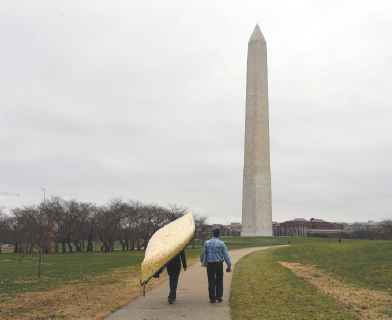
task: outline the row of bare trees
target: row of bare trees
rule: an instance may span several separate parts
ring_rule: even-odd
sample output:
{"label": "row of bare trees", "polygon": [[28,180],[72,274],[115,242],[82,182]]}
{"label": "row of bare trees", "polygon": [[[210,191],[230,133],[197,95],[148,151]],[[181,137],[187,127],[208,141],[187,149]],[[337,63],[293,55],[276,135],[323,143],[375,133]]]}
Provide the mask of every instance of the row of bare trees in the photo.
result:
{"label": "row of bare trees", "polygon": [[[46,253],[55,252],[92,251],[97,249],[93,247],[99,241],[99,250],[108,251],[113,251],[115,242],[121,243],[123,250],[145,249],[151,236],[160,228],[188,212],[187,208],[170,204],[166,207],[134,201],[125,202],[120,199],[113,199],[108,204],[103,206],[71,200],[65,200],[59,197],[53,197],[36,205],[27,206],[11,210],[11,215],[8,216],[0,212],[0,243],[13,244],[15,253],[31,252],[35,246],[43,248]],[[202,239],[207,236],[206,225],[206,217],[196,216],[196,237]]]}
{"label": "row of bare trees", "polygon": [[317,233],[312,236],[316,236],[330,238],[356,239],[369,240],[392,240],[392,219],[385,219],[376,225],[369,225],[365,224],[356,226],[355,230],[349,232],[342,230],[342,232],[331,234],[326,234],[322,235]]}
{"label": "row of bare trees", "polygon": [[356,228],[356,230],[349,236],[355,239],[381,240],[392,240],[392,220],[390,219],[385,219],[376,226],[364,225]]}

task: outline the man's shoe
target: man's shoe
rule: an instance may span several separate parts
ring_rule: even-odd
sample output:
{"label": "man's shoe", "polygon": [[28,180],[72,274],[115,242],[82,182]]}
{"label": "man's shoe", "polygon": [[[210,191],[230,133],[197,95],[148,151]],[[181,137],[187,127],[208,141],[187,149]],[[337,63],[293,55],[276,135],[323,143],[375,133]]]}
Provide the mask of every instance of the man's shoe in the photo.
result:
{"label": "man's shoe", "polygon": [[218,303],[219,302],[222,302],[224,300],[221,298],[217,298]]}
{"label": "man's shoe", "polygon": [[168,300],[169,304],[173,304],[174,300],[170,298]]}
{"label": "man's shoe", "polygon": [[215,300],[210,299],[210,303],[215,303],[217,301]]}

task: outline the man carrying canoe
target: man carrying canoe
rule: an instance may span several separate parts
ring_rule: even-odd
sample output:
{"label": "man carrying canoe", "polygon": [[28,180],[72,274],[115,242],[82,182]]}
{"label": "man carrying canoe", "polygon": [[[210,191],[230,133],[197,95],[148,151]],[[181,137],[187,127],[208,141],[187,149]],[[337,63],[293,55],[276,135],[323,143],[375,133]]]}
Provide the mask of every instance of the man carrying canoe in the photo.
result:
{"label": "man carrying canoe", "polygon": [[223,241],[219,240],[220,234],[220,229],[213,229],[213,238],[205,243],[203,249],[201,253],[201,262],[207,253],[207,260],[208,262],[207,266],[208,286],[210,303],[222,302],[223,290],[223,261],[225,261],[228,267],[225,271],[230,272],[231,270],[231,263],[229,255],[226,246]]}
{"label": "man carrying canoe", "polygon": [[[186,270],[187,272],[187,266],[185,254],[184,250],[183,250],[170,261],[166,266],[168,275],[169,275],[169,280],[170,292],[168,298],[168,300],[169,304],[173,304],[173,303],[176,299],[176,293],[178,282],[179,275],[181,270],[181,261],[185,272]],[[157,278],[159,278],[159,274],[164,270],[164,266],[152,277]]]}

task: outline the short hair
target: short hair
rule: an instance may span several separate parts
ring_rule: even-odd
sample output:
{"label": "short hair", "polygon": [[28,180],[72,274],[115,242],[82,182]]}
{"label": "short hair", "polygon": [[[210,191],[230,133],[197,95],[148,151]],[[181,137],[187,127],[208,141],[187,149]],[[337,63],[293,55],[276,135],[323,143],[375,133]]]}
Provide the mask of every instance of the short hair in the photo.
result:
{"label": "short hair", "polygon": [[213,232],[213,237],[219,237],[220,235],[220,229],[218,228],[216,229],[214,229]]}

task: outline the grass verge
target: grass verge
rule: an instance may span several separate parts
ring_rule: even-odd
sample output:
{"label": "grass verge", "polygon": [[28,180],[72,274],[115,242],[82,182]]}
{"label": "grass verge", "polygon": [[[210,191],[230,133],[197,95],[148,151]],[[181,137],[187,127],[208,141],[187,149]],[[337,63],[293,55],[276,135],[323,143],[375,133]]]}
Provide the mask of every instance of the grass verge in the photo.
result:
{"label": "grass verge", "polygon": [[[139,269],[144,257],[144,251],[126,251],[116,250],[113,252],[83,252],[47,254],[44,261],[41,266],[41,280],[38,279],[38,253],[26,253],[21,260],[21,254],[5,253],[0,254],[0,302],[17,295],[29,292],[51,290],[67,285],[78,284],[82,283],[86,285],[102,285],[120,282],[120,279],[111,277],[112,271],[121,268],[130,268]],[[202,244],[197,244],[193,250],[190,245],[186,250],[186,255],[189,260],[199,256],[202,249]],[[238,245],[232,245],[228,243],[228,249],[237,249],[254,246],[255,245],[245,243]],[[103,273],[108,275],[102,278]]]}
{"label": "grass verge", "polygon": [[315,287],[307,285],[304,281],[297,277],[289,270],[279,265],[273,256],[273,251],[282,249],[271,249],[251,254],[243,258],[236,264],[233,277],[230,296],[231,316],[233,320],[240,319],[357,319],[345,311],[334,299],[324,295],[317,291]]}
{"label": "grass verge", "polygon": [[373,241],[363,240],[351,242],[344,241],[340,244],[334,243],[323,245],[310,245],[286,247],[274,252],[275,259],[280,261],[300,263],[304,265],[313,265],[325,271],[341,282],[352,284],[369,289],[375,290],[392,291],[392,241]]}
{"label": "grass verge", "polygon": [[[372,307],[374,312],[378,312],[378,318],[389,319],[392,313],[392,309],[387,307],[382,310],[377,307],[376,300],[390,301],[390,286],[392,275],[392,242],[372,241],[353,241],[340,243],[308,244],[260,251],[247,256],[240,260],[236,265],[233,278],[230,302],[232,319],[372,319]],[[310,281],[310,277],[304,277],[310,272],[308,268],[302,275],[282,266],[279,262],[297,263],[312,269],[312,278],[320,283],[324,280],[323,287],[315,285],[316,281]],[[357,300],[358,296],[365,294],[366,290],[373,290],[374,298],[373,303],[361,304],[363,300]],[[338,286],[340,291],[337,295],[333,293]],[[372,295],[367,291],[366,296]]]}
{"label": "grass verge", "polygon": [[[38,261],[27,254],[21,263],[17,254],[3,254],[0,263],[0,272],[2,276],[0,282],[0,319],[27,319],[31,320],[54,319],[103,319],[142,294],[142,288],[140,284],[140,265],[144,257],[144,252],[115,251],[104,253],[87,253],[59,254],[47,255],[43,266],[43,276],[39,281],[36,277]],[[196,262],[202,248],[186,249],[187,260],[189,264]],[[147,291],[168,279],[164,272],[159,279],[153,279],[146,287]]]}

